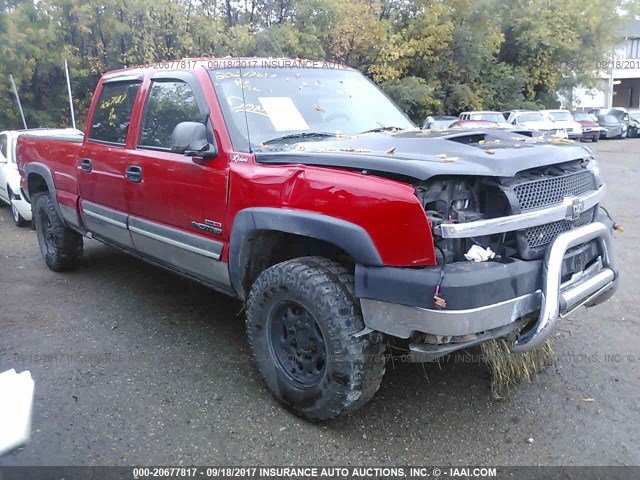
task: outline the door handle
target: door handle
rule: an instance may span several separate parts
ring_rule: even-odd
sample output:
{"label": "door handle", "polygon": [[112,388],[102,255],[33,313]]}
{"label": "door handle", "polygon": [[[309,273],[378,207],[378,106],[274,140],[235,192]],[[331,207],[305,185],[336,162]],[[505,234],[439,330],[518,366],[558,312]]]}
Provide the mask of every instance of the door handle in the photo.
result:
{"label": "door handle", "polygon": [[88,158],[84,158],[80,160],[80,169],[84,172],[90,173],[92,170],[92,160]]}
{"label": "door handle", "polygon": [[136,183],[140,183],[142,180],[142,170],[141,166],[133,165],[126,168],[126,176],[129,181]]}

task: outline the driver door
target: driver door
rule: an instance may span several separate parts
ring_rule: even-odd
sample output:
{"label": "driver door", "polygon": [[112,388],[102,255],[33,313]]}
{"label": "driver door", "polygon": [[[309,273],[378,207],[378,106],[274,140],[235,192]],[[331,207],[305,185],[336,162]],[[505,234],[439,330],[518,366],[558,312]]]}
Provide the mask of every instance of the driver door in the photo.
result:
{"label": "driver door", "polygon": [[129,215],[129,228],[135,249],[161,263],[214,284],[229,285],[228,270],[220,260],[223,246],[222,222],[226,211],[226,198],[228,163],[223,155],[207,161],[197,157],[189,157],[171,151],[171,139],[174,128],[183,121],[205,122],[211,142],[215,141],[209,120],[209,111],[199,81],[189,72],[160,72],[152,77],[146,92],[146,100],[136,148],[130,152],[126,173],[127,182],[126,193]]}

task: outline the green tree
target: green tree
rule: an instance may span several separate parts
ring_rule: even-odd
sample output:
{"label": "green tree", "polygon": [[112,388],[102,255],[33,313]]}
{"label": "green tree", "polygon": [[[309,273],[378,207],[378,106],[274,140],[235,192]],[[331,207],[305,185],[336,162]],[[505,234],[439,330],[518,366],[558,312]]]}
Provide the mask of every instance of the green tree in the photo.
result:
{"label": "green tree", "polygon": [[456,113],[465,109],[504,109],[518,107],[554,106],[557,91],[569,92],[577,85],[593,85],[596,62],[608,57],[624,16],[631,18],[640,11],[640,3],[623,0],[605,0],[552,2],[545,0],[350,0],[111,0],[0,0],[0,128],[21,128],[20,116],[9,87],[8,74],[14,74],[30,126],[68,126],[69,110],[63,66],[65,58],[69,61],[77,117],[81,127],[97,80],[104,71],[157,61],[191,57],[236,55],[280,56],[339,61],[359,69],[376,81],[417,121],[427,114]]}

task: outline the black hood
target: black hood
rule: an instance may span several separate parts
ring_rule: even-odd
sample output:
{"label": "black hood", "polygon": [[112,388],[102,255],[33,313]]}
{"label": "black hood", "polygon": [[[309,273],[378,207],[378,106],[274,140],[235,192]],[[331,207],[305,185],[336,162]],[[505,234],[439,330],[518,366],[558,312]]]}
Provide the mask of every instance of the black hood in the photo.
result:
{"label": "black hood", "polygon": [[301,142],[290,145],[278,144],[266,146],[254,152],[257,162],[267,164],[300,164],[364,170],[374,174],[378,172],[399,175],[424,180],[436,175],[459,175],[513,177],[520,171],[542,166],[558,164],[591,157],[592,153],[588,148],[569,140],[553,139],[547,140],[527,137],[505,130],[478,130],[452,131],[413,130],[399,133],[374,133],[348,137],[331,138],[326,140]]}

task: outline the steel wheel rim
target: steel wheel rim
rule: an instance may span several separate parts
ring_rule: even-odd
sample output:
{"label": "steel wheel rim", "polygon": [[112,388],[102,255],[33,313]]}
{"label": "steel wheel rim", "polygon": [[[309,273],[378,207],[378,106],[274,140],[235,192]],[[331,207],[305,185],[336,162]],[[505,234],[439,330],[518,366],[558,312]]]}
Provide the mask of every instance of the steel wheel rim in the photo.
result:
{"label": "steel wheel rim", "polygon": [[45,248],[47,253],[51,255],[55,254],[56,247],[55,244],[55,232],[48,215],[44,212],[41,216],[42,228],[42,234]]}
{"label": "steel wheel rim", "polygon": [[320,383],[326,371],[327,355],[327,350],[323,335],[315,318],[303,305],[296,301],[287,299],[279,301],[273,305],[269,312],[267,320],[267,333],[270,352],[281,369],[292,382],[302,388],[310,388]]}

